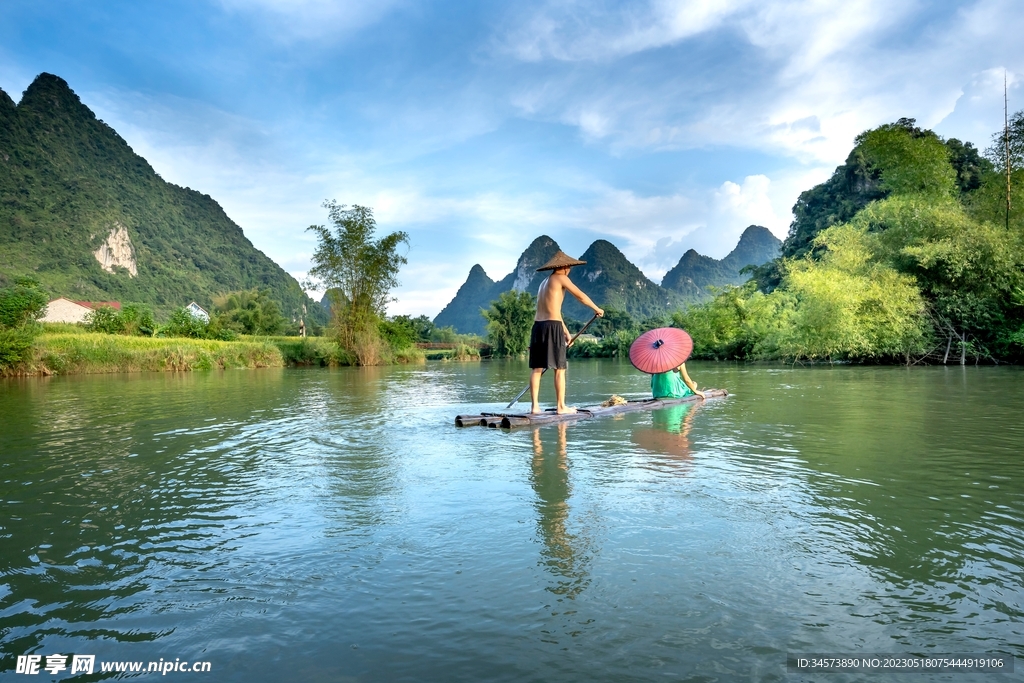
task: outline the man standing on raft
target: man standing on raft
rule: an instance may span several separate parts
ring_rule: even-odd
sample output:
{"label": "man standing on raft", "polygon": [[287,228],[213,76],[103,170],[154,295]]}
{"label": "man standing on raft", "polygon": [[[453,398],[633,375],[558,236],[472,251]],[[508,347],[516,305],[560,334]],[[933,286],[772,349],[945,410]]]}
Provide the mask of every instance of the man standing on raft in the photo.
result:
{"label": "man standing on raft", "polygon": [[576,408],[565,407],[566,349],[571,336],[562,318],[561,309],[565,292],[569,292],[584,305],[594,310],[597,316],[602,317],[605,312],[593,303],[591,299],[572,283],[568,276],[571,266],[585,265],[585,261],[574,259],[559,250],[545,265],[537,269],[538,273],[549,269],[553,272],[541,284],[538,291],[537,311],[530,338],[529,364],[532,369],[530,384],[532,404],[531,413],[542,413],[538,401],[541,377],[546,368],[554,368],[554,383],[558,414],[576,413]]}

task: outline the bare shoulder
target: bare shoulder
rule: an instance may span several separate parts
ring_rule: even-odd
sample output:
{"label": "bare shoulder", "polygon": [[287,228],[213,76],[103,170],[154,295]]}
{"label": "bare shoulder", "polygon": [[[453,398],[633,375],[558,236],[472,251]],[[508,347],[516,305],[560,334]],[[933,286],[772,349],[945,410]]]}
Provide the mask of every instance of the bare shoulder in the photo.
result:
{"label": "bare shoulder", "polygon": [[550,275],[549,278],[551,281],[556,282],[563,287],[569,286],[573,285],[570,279],[566,274],[555,272]]}

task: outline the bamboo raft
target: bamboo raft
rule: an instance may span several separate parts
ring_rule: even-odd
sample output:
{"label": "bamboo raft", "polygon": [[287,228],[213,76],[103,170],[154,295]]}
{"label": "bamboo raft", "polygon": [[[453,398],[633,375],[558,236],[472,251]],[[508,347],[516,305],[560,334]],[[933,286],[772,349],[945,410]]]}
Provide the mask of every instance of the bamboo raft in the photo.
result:
{"label": "bamboo raft", "polygon": [[[645,410],[651,410],[699,401],[700,397],[694,395],[679,399],[652,399],[628,401],[624,404],[609,406],[595,406],[578,409],[578,412],[569,414],[558,414],[550,410],[540,414],[522,413],[482,413],[474,415],[457,415],[454,423],[459,427],[482,426],[493,428],[510,429],[520,427],[543,425]],[[729,393],[723,389],[712,389],[704,392],[707,398],[724,397]]]}

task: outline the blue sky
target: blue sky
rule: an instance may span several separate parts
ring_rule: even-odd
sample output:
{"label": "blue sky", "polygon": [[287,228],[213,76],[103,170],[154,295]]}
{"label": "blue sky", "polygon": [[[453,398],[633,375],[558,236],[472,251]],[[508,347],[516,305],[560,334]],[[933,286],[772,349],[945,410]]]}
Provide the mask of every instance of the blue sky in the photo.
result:
{"label": "blue sky", "polygon": [[724,257],[747,224],[762,224],[784,237],[798,193],[825,179],[846,156],[858,132],[907,115],[943,134],[985,146],[1002,121],[1003,72],[1009,74],[1011,110],[1023,109],[1024,13],[1014,1],[938,2],[895,0],[796,1],[464,2],[281,0],[200,0],[160,2],[5,0],[0,6],[0,86],[15,99],[40,71],[58,74],[168,180],[213,195],[257,247],[302,280],[315,244],[304,227],[326,221],[325,199],[372,206],[382,230],[405,229],[412,241],[391,312],[434,315],[449,301],[475,262],[496,280],[511,271],[520,252],[539,234],[548,234],[575,256],[597,238],[609,239],[657,282],[690,246],[707,255]]}

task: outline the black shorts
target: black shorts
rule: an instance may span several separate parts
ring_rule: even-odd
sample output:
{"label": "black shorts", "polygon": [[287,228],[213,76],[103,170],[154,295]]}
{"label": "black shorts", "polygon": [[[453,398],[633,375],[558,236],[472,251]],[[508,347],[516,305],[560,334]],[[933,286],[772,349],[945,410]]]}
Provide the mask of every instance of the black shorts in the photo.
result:
{"label": "black shorts", "polygon": [[562,321],[556,320],[547,320],[543,321],[535,321],[532,329],[530,342],[529,363],[530,368],[548,368],[563,369],[567,368],[566,353],[566,340],[564,334]]}

